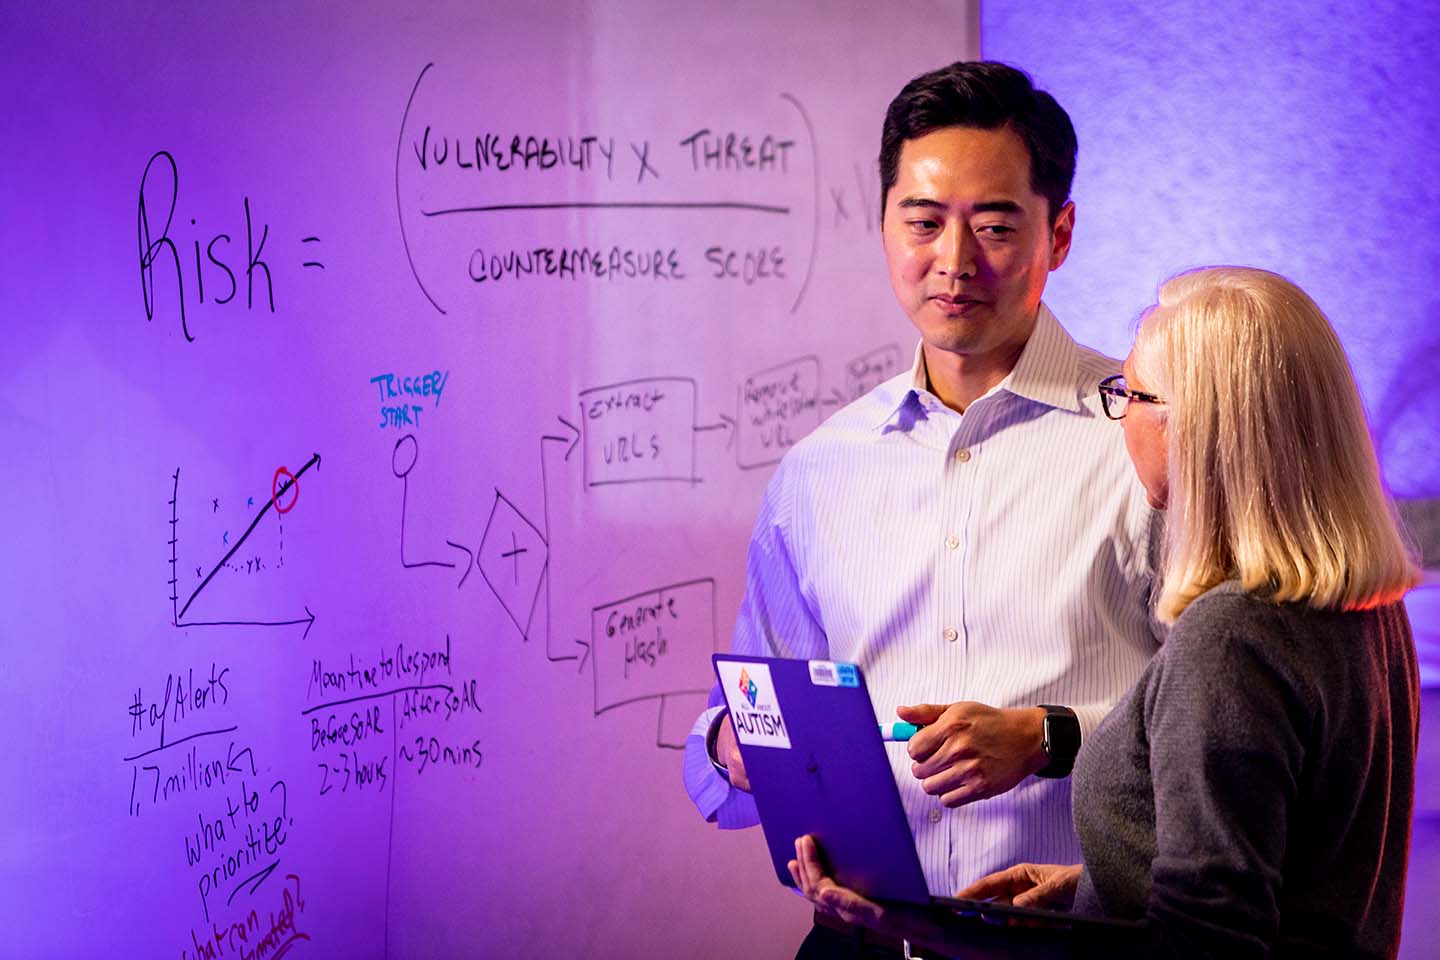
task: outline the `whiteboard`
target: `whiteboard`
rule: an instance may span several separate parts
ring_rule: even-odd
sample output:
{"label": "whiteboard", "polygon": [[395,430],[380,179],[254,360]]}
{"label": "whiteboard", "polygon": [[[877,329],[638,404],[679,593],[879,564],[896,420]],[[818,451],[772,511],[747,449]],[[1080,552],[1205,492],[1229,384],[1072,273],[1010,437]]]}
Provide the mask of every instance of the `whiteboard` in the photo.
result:
{"label": "whiteboard", "polygon": [[6,569],[0,613],[8,786],[0,793],[4,952],[22,956],[350,956],[708,955],[739,938],[751,956],[789,956],[811,921],[806,905],[774,884],[758,831],[723,833],[701,822],[681,787],[679,747],[701,707],[739,602],[748,530],[773,463],[831,410],[907,364],[914,336],[886,286],[874,161],[885,103],[914,74],[976,52],[972,5],[904,12],[863,3],[746,3],[720,7],[653,2],[397,5],[10,4],[4,12],[3,348]]}

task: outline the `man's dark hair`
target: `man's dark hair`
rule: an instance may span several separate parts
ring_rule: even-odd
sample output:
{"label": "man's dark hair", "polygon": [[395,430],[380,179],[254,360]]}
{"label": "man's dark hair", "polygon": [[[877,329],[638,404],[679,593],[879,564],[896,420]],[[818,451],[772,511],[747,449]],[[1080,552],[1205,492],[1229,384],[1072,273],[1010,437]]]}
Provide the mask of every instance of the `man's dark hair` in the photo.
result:
{"label": "man's dark hair", "polygon": [[892,101],[885,116],[879,160],[882,222],[889,191],[897,179],[897,167],[903,143],[942,128],[956,126],[990,130],[1009,127],[1029,149],[1031,189],[1046,198],[1052,223],[1069,197],[1074,174],[1077,143],[1074,129],[1066,112],[1049,93],[1036,89],[1027,73],[1001,63],[981,61],[961,61],[912,79]]}

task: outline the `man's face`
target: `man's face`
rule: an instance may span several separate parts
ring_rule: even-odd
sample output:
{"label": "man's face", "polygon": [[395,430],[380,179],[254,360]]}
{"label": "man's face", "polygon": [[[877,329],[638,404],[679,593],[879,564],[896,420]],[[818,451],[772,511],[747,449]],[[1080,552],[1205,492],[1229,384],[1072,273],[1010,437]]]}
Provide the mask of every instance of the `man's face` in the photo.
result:
{"label": "man's face", "polygon": [[922,336],[928,353],[937,350],[967,356],[1017,354],[1030,335],[1048,273],[1065,261],[1073,226],[1073,205],[1067,202],[1052,227],[1045,198],[1031,190],[1029,153],[1022,140],[1009,129],[984,130],[966,127],[945,127],[902,144],[895,183],[888,194],[883,224],[883,241],[893,292]]}

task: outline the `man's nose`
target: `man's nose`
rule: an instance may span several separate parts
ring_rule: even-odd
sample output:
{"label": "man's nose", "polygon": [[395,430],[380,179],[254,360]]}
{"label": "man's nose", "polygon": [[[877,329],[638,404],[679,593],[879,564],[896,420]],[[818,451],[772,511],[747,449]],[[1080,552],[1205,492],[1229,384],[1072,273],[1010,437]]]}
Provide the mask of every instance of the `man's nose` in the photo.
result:
{"label": "man's nose", "polygon": [[941,235],[937,252],[935,269],[938,274],[956,279],[969,279],[976,274],[977,243],[974,236],[967,224],[952,221],[945,228]]}

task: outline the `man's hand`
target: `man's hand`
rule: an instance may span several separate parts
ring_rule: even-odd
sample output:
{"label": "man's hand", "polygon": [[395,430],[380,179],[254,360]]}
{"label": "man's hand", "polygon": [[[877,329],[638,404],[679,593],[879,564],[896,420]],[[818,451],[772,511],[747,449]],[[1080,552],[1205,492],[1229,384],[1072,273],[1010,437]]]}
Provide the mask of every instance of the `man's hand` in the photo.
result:
{"label": "man's hand", "polygon": [[956,897],[981,900],[994,900],[1019,906],[1058,910],[1072,909],[1082,865],[1044,865],[1023,863],[989,875],[956,893]]}
{"label": "man's hand", "polygon": [[749,793],[750,786],[738,745],[731,718],[727,715],[717,732],[715,748],[715,754],[720,763],[727,768],[730,784]]}
{"label": "man's hand", "polygon": [[1043,750],[1043,723],[1046,712],[1041,708],[996,708],[976,702],[959,702],[948,705],[925,704],[898,707],[900,719],[926,727],[908,741],[908,753],[912,760],[912,771],[926,793],[938,797],[945,806],[954,807],[1007,792],[1028,776],[1044,768],[1048,761]]}

